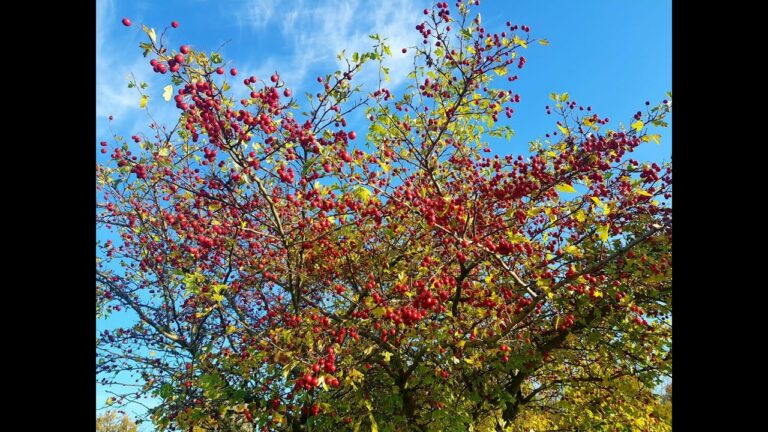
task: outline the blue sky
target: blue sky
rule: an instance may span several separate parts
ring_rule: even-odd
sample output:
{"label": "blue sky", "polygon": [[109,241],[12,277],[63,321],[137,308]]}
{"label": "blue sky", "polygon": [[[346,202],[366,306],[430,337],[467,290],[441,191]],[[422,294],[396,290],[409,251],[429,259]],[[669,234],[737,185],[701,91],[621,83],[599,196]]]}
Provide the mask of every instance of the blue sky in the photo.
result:
{"label": "blue sky", "polygon": [[[143,23],[160,31],[176,19],[181,27],[169,30],[168,39],[173,48],[185,43],[204,51],[213,51],[226,42],[221,52],[230,67],[237,67],[241,76],[269,77],[276,69],[297,96],[310,89],[316,76],[336,70],[336,54],[342,50],[363,52],[371,46],[368,34],[375,32],[388,39],[394,55],[389,65],[393,81],[390,86],[396,93],[408,72],[407,56],[399,48],[416,45],[421,38],[414,27],[422,18],[421,10],[433,2],[418,0],[391,0],[384,2],[369,0],[235,0],[229,1],[195,0],[142,1],[126,0],[97,0],[96,43],[97,88],[96,111],[96,142],[109,138],[107,116],[114,115],[113,132],[126,136],[147,130],[147,115],[139,106],[139,95],[127,86],[126,75],[133,73],[138,80],[149,82],[150,112],[159,121],[169,122],[178,111],[161,99],[162,87],[168,84],[154,74],[137,46],[147,36],[137,28]],[[524,54],[528,61],[513,89],[522,97],[509,124],[517,132],[510,142],[498,143],[493,151],[503,154],[527,152],[529,142],[554,129],[554,117],[547,116],[544,109],[550,93],[568,91],[573,99],[612,119],[614,128],[619,120],[627,124],[636,110],[644,110],[644,101],[659,102],[671,88],[671,0],[642,1],[591,0],[585,3],[568,0],[532,1],[483,0],[479,9],[484,26],[491,31],[501,31],[506,21],[530,26],[532,35],[549,39],[549,46],[532,45]],[[639,160],[669,161],[671,156],[671,130],[662,130],[661,144],[646,143],[633,156]],[[125,324],[126,318],[97,323],[100,329]],[[103,388],[98,388],[97,406],[103,405],[106,395]],[[127,29],[119,21],[125,16],[135,24]]]}

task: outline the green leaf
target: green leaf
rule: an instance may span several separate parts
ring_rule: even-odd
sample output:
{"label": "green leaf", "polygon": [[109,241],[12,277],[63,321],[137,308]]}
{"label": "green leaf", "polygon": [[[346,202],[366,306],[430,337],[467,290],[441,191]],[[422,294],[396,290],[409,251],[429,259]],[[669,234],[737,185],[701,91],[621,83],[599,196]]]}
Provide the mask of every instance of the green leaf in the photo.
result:
{"label": "green leaf", "polygon": [[170,100],[172,95],[173,87],[172,85],[167,85],[169,86],[164,87],[163,97],[166,102]]}
{"label": "green leaf", "polygon": [[382,48],[384,52],[385,53],[389,56],[393,55],[392,54],[390,47],[384,44],[382,44]]}
{"label": "green leaf", "polygon": [[159,389],[158,394],[161,398],[165,399],[169,397],[173,394],[173,388],[171,384],[166,383]]}

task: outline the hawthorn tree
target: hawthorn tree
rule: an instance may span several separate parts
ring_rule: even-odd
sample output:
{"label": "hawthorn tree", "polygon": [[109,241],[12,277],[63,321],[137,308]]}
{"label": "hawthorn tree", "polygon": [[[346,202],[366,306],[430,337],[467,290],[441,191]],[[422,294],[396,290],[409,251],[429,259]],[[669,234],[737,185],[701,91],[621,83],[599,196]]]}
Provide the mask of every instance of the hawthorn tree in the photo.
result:
{"label": "hawthorn tree", "polygon": [[[527,26],[509,23],[498,33],[485,29],[472,4],[460,0],[453,9],[443,2],[423,11],[422,44],[401,49],[414,57],[408,85],[399,96],[386,87],[390,46],[374,34],[371,52],[340,56],[344,69],[317,78],[317,89],[300,103],[280,77],[241,77],[216,51],[208,54],[183,45],[176,51],[150,27],[141,48],[156,73],[169,77],[164,97],[175,101],[179,120],[170,126],[152,122],[149,133],[100,142],[109,160],[96,166],[98,243],[96,274],[97,316],[129,312],[134,324],[97,334],[97,376],[104,384],[132,386],[111,401],[120,405],[147,395],[162,401],[149,414],[160,430],[382,431],[539,430],[670,430],[669,422],[654,414],[659,402],[651,390],[671,371],[671,166],[638,162],[630,157],[637,147],[660,138],[649,128],[665,126],[672,99],[639,110],[627,126],[610,127],[609,119],[572,100],[567,93],[552,95],[553,130],[515,155],[489,155],[493,143],[510,139],[512,131],[506,123],[520,97],[511,89],[526,61],[521,51],[536,42]],[[379,68],[379,86],[369,92],[354,82],[363,68]],[[366,127],[350,128],[346,121],[364,111]],[[132,82],[143,108],[148,102],[144,83]]]}

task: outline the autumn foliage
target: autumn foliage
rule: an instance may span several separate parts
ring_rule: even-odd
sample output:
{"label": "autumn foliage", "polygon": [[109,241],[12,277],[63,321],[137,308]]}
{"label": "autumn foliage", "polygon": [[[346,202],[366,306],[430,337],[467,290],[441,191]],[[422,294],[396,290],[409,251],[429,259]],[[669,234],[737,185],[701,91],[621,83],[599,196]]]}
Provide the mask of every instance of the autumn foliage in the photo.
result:
{"label": "autumn foliage", "polygon": [[[162,401],[150,414],[158,429],[308,431],[670,430],[653,390],[671,371],[671,166],[632,160],[633,150],[661,138],[651,129],[665,126],[672,99],[645,106],[620,127],[564,93],[551,95],[552,129],[545,138],[506,156],[490,152],[511,136],[517,74],[525,65],[524,50],[548,42],[533,37],[525,25],[509,23],[503,29],[486,29],[472,4],[461,1],[456,8],[443,2],[426,11],[418,28],[424,43],[404,49],[414,61],[408,84],[399,94],[387,87],[387,59],[392,53],[384,38],[372,37],[372,51],[343,57],[344,69],[319,77],[310,95],[298,97],[280,77],[243,77],[217,53],[166,46],[164,35],[144,27],[149,39],[140,46],[155,72],[169,78],[166,97],[178,112],[178,121],[125,139],[116,135],[100,144],[105,157],[96,167],[99,233],[96,276],[97,314],[129,313],[135,324],[97,334],[98,380],[139,384],[109,402],[118,406],[147,394]],[[358,88],[355,79],[364,68],[378,68],[380,80],[373,89]],[[165,101],[148,101],[142,83],[132,82],[143,106]]]}

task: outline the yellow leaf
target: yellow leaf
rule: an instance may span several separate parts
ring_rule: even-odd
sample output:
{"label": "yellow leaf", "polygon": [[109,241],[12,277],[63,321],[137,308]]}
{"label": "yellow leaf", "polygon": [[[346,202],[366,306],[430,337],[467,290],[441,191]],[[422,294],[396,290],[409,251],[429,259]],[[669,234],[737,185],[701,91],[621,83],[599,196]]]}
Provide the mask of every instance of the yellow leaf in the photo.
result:
{"label": "yellow leaf", "polygon": [[362,200],[362,201],[367,203],[370,199],[372,194],[370,190],[363,186],[358,186],[358,187],[355,192],[356,196]]}
{"label": "yellow leaf", "polygon": [[391,357],[393,354],[390,352],[384,352],[382,355],[384,359],[384,361],[388,363],[389,362]]}
{"label": "yellow leaf", "polygon": [[653,196],[652,194],[642,189],[637,189],[636,192],[639,195],[647,196],[649,197]]}
{"label": "yellow leaf", "polygon": [[467,49],[468,52],[472,54],[476,54],[474,53],[476,52],[472,46],[468,46]]}
{"label": "yellow leaf", "polygon": [[561,184],[563,185],[557,185],[555,188],[557,191],[565,193],[576,193],[576,191],[574,187],[570,185],[566,184]]}
{"label": "yellow leaf", "polygon": [[595,290],[594,295],[594,297],[603,297],[603,293],[599,290]]}
{"label": "yellow leaf", "polygon": [[591,200],[597,205],[601,207],[603,206],[603,205],[599,198],[595,197],[591,197]]}
{"label": "yellow leaf", "polygon": [[289,363],[283,368],[283,378],[286,379],[291,371],[298,363],[297,361],[293,361]]}
{"label": "yellow leaf", "polygon": [[140,103],[140,108],[144,108],[147,105],[149,98],[147,95],[143,95],[141,98]]}
{"label": "yellow leaf", "polygon": [[575,255],[581,255],[581,250],[577,247],[573,245],[568,245],[564,250],[569,253]]}
{"label": "yellow leaf", "polygon": [[597,230],[599,237],[602,241],[607,241],[609,236],[608,231],[608,226],[606,225],[602,225]]}
{"label": "yellow leaf", "polygon": [[499,76],[503,76],[507,74],[507,68],[505,67],[496,67],[498,68],[494,68],[494,72]]}
{"label": "yellow leaf", "polygon": [[371,432],[378,432],[378,427],[372,412],[369,412],[368,417],[369,415],[369,419],[371,422]]}
{"label": "yellow leaf", "polygon": [[609,204],[605,204],[602,208],[603,211],[606,216],[610,214],[611,211],[610,208]]}
{"label": "yellow leaf", "polygon": [[512,230],[508,230],[510,231],[507,231],[507,236],[509,239],[510,243],[514,244],[519,243],[525,242],[527,240],[525,236],[518,234],[514,233]]}
{"label": "yellow leaf", "polygon": [[579,211],[575,213],[575,217],[579,222],[583,222],[586,220],[586,216],[584,212],[581,210],[579,210]]}
{"label": "yellow leaf", "polygon": [[166,102],[170,100],[171,98],[172,93],[173,89],[172,85],[167,85],[169,86],[164,87],[163,97]]}
{"label": "yellow leaf", "polygon": [[564,127],[560,125],[557,125],[558,129],[566,136],[569,136],[570,134],[569,130]]}
{"label": "yellow leaf", "polygon": [[513,43],[519,45],[524,48],[527,48],[527,45],[525,41],[526,40],[520,39],[516,34],[513,39]]}
{"label": "yellow leaf", "polygon": [[273,412],[272,414],[272,418],[275,423],[282,423],[284,419],[283,415],[278,412]]}
{"label": "yellow leaf", "polygon": [[638,120],[630,125],[632,126],[631,127],[637,131],[639,132],[643,128],[644,124],[642,121]]}
{"label": "yellow leaf", "polygon": [[538,40],[538,42],[539,44],[544,46],[549,45],[549,41],[546,39],[542,39],[544,38]]}
{"label": "yellow leaf", "polygon": [[660,142],[661,135],[657,134],[651,134],[649,135],[645,135],[641,138],[643,142],[647,142],[654,141],[654,143],[659,144]]}

